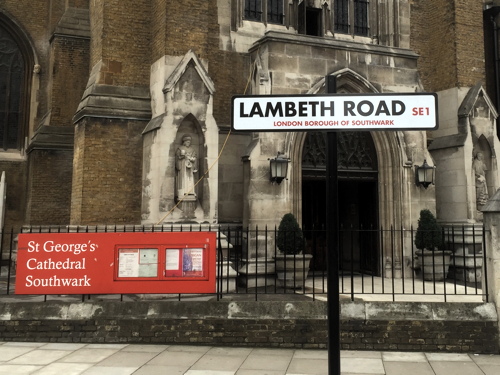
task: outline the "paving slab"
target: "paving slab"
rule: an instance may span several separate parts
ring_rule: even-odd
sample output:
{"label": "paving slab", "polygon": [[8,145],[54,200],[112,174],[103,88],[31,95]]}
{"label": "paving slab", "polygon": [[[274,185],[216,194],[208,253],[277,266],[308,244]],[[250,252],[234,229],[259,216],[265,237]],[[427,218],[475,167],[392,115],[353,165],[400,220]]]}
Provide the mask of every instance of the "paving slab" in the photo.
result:
{"label": "paving slab", "polygon": [[328,359],[313,359],[297,358],[293,358],[291,361],[287,371],[287,375],[320,375],[327,374],[328,366]]}
{"label": "paving slab", "polygon": [[28,352],[9,361],[9,364],[14,364],[37,365],[47,365],[64,357],[68,355],[69,351],[57,350],[44,350],[36,349]]}
{"label": "paving slab", "polygon": [[287,355],[288,356],[283,356],[275,355],[277,356],[263,355],[249,355],[245,360],[240,367],[241,369],[254,370],[264,370],[285,371],[289,367],[292,357]]}
{"label": "paving slab", "polygon": [[42,368],[42,366],[24,365],[16,365],[2,364],[0,368],[0,375],[16,375],[20,374],[24,375],[27,374],[31,374],[38,370]]}
{"label": "paving slab", "polygon": [[476,363],[482,365],[482,364],[495,365],[500,365],[500,355],[479,355],[475,354],[477,355],[470,355],[470,358]]}
{"label": "paving slab", "polygon": [[145,365],[132,374],[137,375],[184,375],[187,371],[186,367],[170,366],[147,365]]}
{"label": "paving slab", "polygon": [[486,364],[484,365],[480,365],[479,367],[483,372],[486,375],[496,375],[500,374],[500,365],[490,365]]}
{"label": "paving slab", "polygon": [[[426,362],[394,362],[384,362],[385,372],[382,374],[389,375],[416,374],[421,375],[435,375],[435,374],[431,366]],[[453,374],[450,372],[448,375]]]}
{"label": "paving slab", "polygon": [[300,358],[307,359],[328,359],[328,352],[323,350],[296,350],[293,355],[294,360],[295,359],[302,359]]}
{"label": "paving slab", "polygon": [[122,352],[141,352],[158,353],[162,352],[168,349],[168,346],[164,345],[128,345],[121,349]]}
{"label": "paving slab", "polygon": [[58,362],[87,363],[97,363],[114,354],[118,351],[118,349],[110,348],[94,348],[84,347],[73,352],[67,355]]}
{"label": "paving slab", "polygon": [[424,353],[404,352],[382,352],[382,358],[384,362],[423,362],[427,363],[428,359]]}
{"label": "paving slab", "polygon": [[190,370],[186,372],[185,375],[234,375],[235,373],[236,372],[232,371],[212,370]]}
{"label": "paving slab", "polygon": [[136,368],[120,367],[111,367],[93,366],[81,374],[84,375],[129,375],[134,374],[137,369]]}
{"label": "paving slab", "polygon": [[468,362],[472,361],[471,357],[467,354],[463,353],[426,353],[425,356],[427,357],[428,361],[435,361],[456,362]]}
{"label": "paving slab", "polygon": [[234,374],[237,375],[290,375],[292,374],[287,374],[286,371],[266,370],[256,370],[240,369]]}
{"label": "paving slab", "polygon": [[99,362],[99,366],[114,367],[112,366],[127,367],[135,367],[136,369],[147,363],[152,359],[158,355],[158,353],[144,352],[120,351],[109,356]]}
{"label": "paving slab", "polygon": [[[233,347],[221,347],[177,345],[91,344],[57,343],[5,343],[0,343],[0,375],[32,374],[43,375],[130,375],[293,375],[328,375],[328,350],[318,350]],[[477,354],[361,351],[340,351],[342,375],[405,375],[409,374],[428,375],[500,375],[500,355],[481,355]]]}
{"label": "paving slab", "polygon": [[341,369],[342,373],[367,374],[385,374],[384,367],[382,359],[372,358],[356,358],[341,358]]}
{"label": "paving slab", "polygon": [[27,353],[35,349],[33,348],[35,347],[20,347],[3,345],[1,346],[0,347],[0,363],[10,361]]}
{"label": "paving slab", "polygon": [[[342,358],[370,358],[381,359],[382,357],[382,352],[374,351],[341,351],[340,356]],[[323,351],[327,354],[328,355],[327,351]]]}
{"label": "paving slab", "polygon": [[241,356],[247,357],[254,349],[250,348],[228,347],[215,347],[210,349],[205,353],[208,355],[234,356],[243,357]]}
{"label": "paving slab", "polygon": [[49,343],[48,344],[44,344],[44,345],[39,347],[40,350],[62,350],[73,351],[82,348],[86,346],[86,344],[70,343]]}
{"label": "paving slab", "polygon": [[466,362],[460,361],[430,361],[429,363],[434,371],[435,375],[451,375],[449,374],[458,375],[484,375],[484,374],[473,361]]}
{"label": "paving slab", "polygon": [[185,367],[188,369],[196,363],[206,352],[194,351],[173,351],[167,350],[160,353],[150,360],[147,364],[153,365],[157,365],[176,366]]}
{"label": "paving slab", "polygon": [[92,364],[84,363],[52,363],[37,371],[35,375],[79,375],[83,373],[92,366]]}
{"label": "paving slab", "polygon": [[232,372],[233,375],[243,363],[246,360],[247,356],[231,356],[211,355],[207,353],[196,362],[190,369],[193,370],[219,371],[228,372]]}

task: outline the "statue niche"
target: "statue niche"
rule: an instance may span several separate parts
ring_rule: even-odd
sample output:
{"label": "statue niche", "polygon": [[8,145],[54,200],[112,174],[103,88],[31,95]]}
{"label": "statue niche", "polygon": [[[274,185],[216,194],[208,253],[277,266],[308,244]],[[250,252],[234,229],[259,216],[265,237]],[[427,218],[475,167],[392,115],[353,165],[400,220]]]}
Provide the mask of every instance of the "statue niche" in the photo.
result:
{"label": "statue niche", "polygon": [[197,153],[192,145],[192,137],[186,133],[182,138],[182,144],[176,149],[175,158],[176,173],[175,184],[175,196],[176,202],[183,201],[196,201],[195,185],[196,181],[195,175],[198,171],[198,157]]}
{"label": "statue niche", "polygon": [[484,161],[484,156],[482,152],[477,152],[474,159],[473,164],[473,169],[475,178],[476,194],[476,207],[478,211],[485,205],[489,198],[486,177],[486,173],[487,169],[486,165]]}

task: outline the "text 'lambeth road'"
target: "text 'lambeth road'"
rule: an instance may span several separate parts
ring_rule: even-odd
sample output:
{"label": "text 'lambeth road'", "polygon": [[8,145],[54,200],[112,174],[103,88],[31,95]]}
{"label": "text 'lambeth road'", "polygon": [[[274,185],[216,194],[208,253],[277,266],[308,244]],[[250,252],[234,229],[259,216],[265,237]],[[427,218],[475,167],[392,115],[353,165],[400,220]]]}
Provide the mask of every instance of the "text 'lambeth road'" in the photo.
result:
{"label": "text 'lambeth road'", "polygon": [[234,130],[262,131],[301,130],[312,130],[316,129],[325,130],[333,129],[382,130],[390,127],[394,130],[401,129],[433,129],[437,127],[437,98],[435,94],[384,94],[334,95],[274,96],[270,95],[258,96],[241,96],[233,98],[233,108],[232,125]]}

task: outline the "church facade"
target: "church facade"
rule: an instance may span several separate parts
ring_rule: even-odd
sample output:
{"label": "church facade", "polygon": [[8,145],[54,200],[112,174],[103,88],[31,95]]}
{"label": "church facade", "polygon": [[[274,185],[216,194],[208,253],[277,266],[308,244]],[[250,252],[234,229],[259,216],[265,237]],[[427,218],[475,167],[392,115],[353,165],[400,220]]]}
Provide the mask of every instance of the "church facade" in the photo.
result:
{"label": "church facade", "polygon": [[[346,94],[417,93],[434,92],[438,95],[439,127],[436,131],[365,131],[339,132],[337,140],[340,225],[348,227],[415,227],[420,210],[428,207],[443,224],[481,225],[481,208],[500,185],[496,154],[500,149],[496,122],[499,108],[496,25],[498,7],[495,1],[421,0],[214,0],[202,1],[138,0],[131,3],[117,0],[0,0],[0,77],[1,135],[0,166],[6,174],[7,190],[4,219],[7,225],[57,225],[136,224],[153,225],[191,223],[228,224],[249,227],[275,226],[287,212],[292,212],[306,230],[325,226],[327,139],[324,132],[236,132],[231,130],[232,97],[236,95],[313,95],[326,93],[325,77],[336,76],[336,92]],[[270,181],[270,160],[280,155],[289,159],[287,177],[280,183]],[[416,184],[416,169],[425,163],[435,168],[435,183],[426,188]],[[387,254],[375,248],[369,257],[376,265],[364,265],[375,272]],[[360,237],[356,246],[364,246]]]}

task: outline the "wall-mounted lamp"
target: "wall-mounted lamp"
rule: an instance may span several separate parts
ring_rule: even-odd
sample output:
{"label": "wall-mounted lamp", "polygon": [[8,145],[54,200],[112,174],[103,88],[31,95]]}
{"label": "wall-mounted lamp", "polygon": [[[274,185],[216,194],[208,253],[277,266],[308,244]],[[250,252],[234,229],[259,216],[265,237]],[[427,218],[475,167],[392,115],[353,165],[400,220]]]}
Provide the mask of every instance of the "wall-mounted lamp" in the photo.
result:
{"label": "wall-mounted lamp", "polygon": [[277,157],[269,159],[270,161],[270,178],[271,182],[275,182],[279,184],[287,177],[287,173],[288,165],[290,159],[284,156],[284,154],[278,151]]}
{"label": "wall-mounted lamp", "polygon": [[435,171],[436,167],[428,165],[425,159],[422,165],[420,166],[416,165],[415,168],[415,181],[417,186],[422,186],[426,189],[430,184],[434,184],[435,176]]}

